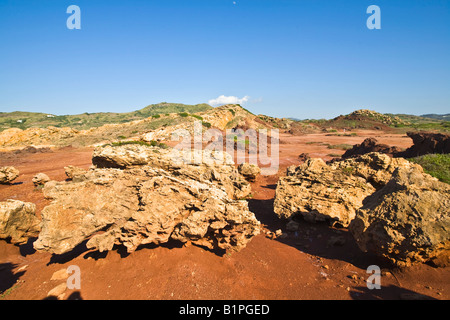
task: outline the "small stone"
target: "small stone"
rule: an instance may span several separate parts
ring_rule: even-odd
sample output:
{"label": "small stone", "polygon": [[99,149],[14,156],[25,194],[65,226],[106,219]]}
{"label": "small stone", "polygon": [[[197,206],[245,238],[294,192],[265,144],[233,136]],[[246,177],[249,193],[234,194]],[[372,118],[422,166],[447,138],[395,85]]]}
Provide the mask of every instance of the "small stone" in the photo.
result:
{"label": "small stone", "polygon": [[68,274],[66,269],[61,269],[55,272],[54,272],[50,280],[64,280],[68,278]]}
{"label": "small stone", "polygon": [[65,282],[55,287],[47,293],[47,297],[53,296],[56,297],[61,296],[59,295],[63,294],[67,287]]}
{"label": "small stone", "polygon": [[33,177],[32,181],[35,186],[41,186],[45,184],[45,183],[50,181],[50,179],[46,174],[42,173],[38,173]]}

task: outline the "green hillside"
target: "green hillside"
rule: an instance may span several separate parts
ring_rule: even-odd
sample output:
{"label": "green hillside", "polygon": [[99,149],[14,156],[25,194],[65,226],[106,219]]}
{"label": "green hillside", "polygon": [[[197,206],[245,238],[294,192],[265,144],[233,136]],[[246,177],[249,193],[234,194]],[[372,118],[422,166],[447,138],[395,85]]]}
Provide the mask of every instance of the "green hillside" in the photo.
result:
{"label": "green hillside", "polygon": [[192,114],[205,111],[213,108],[206,104],[189,105],[163,102],[163,103],[150,105],[142,109],[136,111],[125,113],[86,113],[75,115],[62,115],[60,116],[42,113],[24,112],[19,111],[8,113],[0,113],[0,131],[10,128],[15,128],[26,129],[32,127],[39,127],[44,128],[49,126],[62,127],[69,127],[81,130],[101,126],[105,124],[118,123],[122,123],[147,118],[153,116],[172,113],[179,113],[184,112]]}

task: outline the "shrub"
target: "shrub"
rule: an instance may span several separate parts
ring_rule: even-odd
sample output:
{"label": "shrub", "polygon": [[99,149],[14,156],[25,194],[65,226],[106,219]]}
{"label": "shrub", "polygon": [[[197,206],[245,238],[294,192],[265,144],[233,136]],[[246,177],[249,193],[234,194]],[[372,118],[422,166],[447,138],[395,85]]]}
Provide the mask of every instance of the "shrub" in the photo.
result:
{"label": "shrub", "polygon": [[412,162],[416,163],[422,166],[425,172],[445,183],[450,183],[450,154],[429,154],[409,159],[408,160]]}
{"label": "shrub", "polygon": [[177,114],[180,116],[183,117],[188,117],[189,115],[189,114],[185,112],[182,112]]}
{"label": "shrub", "polygon": [[212,124],[211,126],[211,123],[202,121],[202,125],[206,127],[207,128],[211,128]]}

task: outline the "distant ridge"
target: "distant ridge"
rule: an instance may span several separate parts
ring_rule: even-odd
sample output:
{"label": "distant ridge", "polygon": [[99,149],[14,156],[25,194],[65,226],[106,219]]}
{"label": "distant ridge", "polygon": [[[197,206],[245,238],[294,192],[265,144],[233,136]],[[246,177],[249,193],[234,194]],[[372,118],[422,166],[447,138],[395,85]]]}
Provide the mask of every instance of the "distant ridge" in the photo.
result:
{"label": "distant ridge", "polygon": [[61,116],[44,113],[32,112],[24,112],[18,111],[7,113],[0,112],[0,131],[10,128],[16,128],[25,129],[33,127],[44,128],[51,126],[62,128],[63,127],[68,127],[80,130],[98,127],[106,124],[123,123],[143,119],[153,116],[174,113],[182,113],[180,112],[194,113],[203,112],[214,108],[207,104],[188,105],[179,103],[173,103],[161,102],[163,103],[154,104],[147,106],[139,110],[125,113],[100,112],[96,113],[85,113],[73,115],[61,115]]}

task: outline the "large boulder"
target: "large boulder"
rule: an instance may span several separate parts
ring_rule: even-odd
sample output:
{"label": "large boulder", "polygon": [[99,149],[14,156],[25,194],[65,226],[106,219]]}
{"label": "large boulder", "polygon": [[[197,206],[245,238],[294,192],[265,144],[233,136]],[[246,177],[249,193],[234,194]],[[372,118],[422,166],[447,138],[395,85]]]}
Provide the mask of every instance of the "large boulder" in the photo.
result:
{"label": "large boulder", "polygon": [[32,203],[24,202],[17,200],[8,200],[0,203],[0,239],[8,239],[15,244],[21,244],[27,242],[28,238],[37,236],[40,230],[40,220],[35,216],[36,206]]}
{"label": "large boulder", "polygon": [[427,174],[418,165],[409,168],[401,167],[397,168],[387,184],[364,201],[364,205],[357,211],[355,219],[350,224],[350,230],[362,250],[372,252],[389,260],[399,266],[408,266],[417,262],[425,262],[430,260],[441,261],[448,260],[450,249],[450,185],[441,182]]}
{"label": "large boulder", "polygon": [[331,223],[338,222],[343,226],[348,226],[355,216],[356,212],[363,204],[364,199],[386,184],[391,178],[392,174],[398,166],[408,168],[415,165],[402,158],[394,159],[385,154],[375,153],[369,153],[364,155],[327,164],[321,159],[309,159],[300,166],[292,166],[287,169],[287,176],[280,179],[277,185],[274,206],[275,213],[281,218],[289,218],[295,215],[301,215],[308,221],[314,222],[327,220]]}
{"label": "large boulder", "polygon": [[7,166],[5,167],[1,167],[0,170],[0,184],[9,184],[13,181],[18,177],[20,172],[15,168],[11,166]]}
{"label": "large boulder", "polygon": [[46,174],[42,173],[39,173],[35,175],[32,180],[33,183],[36,187],[41,186],[42,186],[46,183],[50,181],[50,179]]}
{"label": "large boulder", "polygon": [[399,156],[409,158],[415,157],[427,154],[441,153],[442,154],[450,153],[450,134],[441,133],[421,132],[408,132],[407,134],[413,141],[413,145],[404,152],[397,155]]}
{"label": "large boulder", "polygon": [[292,167],[288,168],[287,176],[280,179],[277,184],[276,193],[274,204],[274,211],[281,218],[286,219],[299,214],[303,216],[306,220],[312,222],[329,220],[331,223],[337,221],[346,227],[354,217],[357,209],[362,206],[363,199],[375,191],[374,187],[367,183],[363,178],[349,174],[342,170],[336,170],[328,165],[321,159],[308,159],[307,161],[299,167]]}
{"label": "large boulder", "polygon": [[238,166],[238,171],[243,177],[249,181],[254,182],[259,174],[261,173],[261,169],[256,165],[248,163],[243,163]]}
{"label": "large boulder", "polygon": [[392,157],[397,153],[402,151],[401,149],[395,146],[389,146],[385,144],[379,144],[376,138],[367,138],[360,144],[356,144],[350,149],[345,152],[342,156],[342,158],[356,157],[367,153],[374,152],[382,153],[390,155]]}
{"label": "large boulder", "polygon": [[189,242],[213,249],[240,250],[260,231],[260,224],[249,210],[247,202],[229,199],[226,189],[194,173],[189,175],[146,165],[122,169],[112,168],[101,168],[91,169],[75,181],[47,183],[43,190],[45,197],[53,202],[42,210],[42,230],[34,244],[36,250],[60,254],[66,253],[88,238],[87,247],[101,251],[111,250],[114,245],[124,245],[128,252],[133,252],[139,245],[165,243],[172,239],[184,242]]}
{"label": "large boulder", "polygon": [[168,149],[136,144],[126,144],[121,146],[109,146],[98,147],[94,150],[92,162],[97,168],[126,168],[145,165],[166,170],[178,176],[183,176],[187,178],[207,180],[221,187],[225,188],[230,197],[236,199],[242,199],[251,193],[251,186],[237,170],[229,153],[211,150],[186,150]]}

